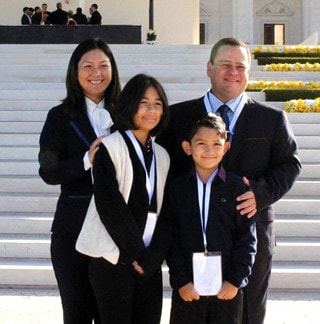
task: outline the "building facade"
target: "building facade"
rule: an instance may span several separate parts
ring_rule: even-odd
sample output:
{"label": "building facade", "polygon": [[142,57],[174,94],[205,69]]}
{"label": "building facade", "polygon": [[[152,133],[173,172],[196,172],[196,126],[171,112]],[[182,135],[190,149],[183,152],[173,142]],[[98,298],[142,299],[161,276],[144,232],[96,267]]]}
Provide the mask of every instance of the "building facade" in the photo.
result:
{"label": "building facade", "polygon": [[270,44],[274,43],[293,44],[298,44],[302,42],[310,36],[316,33],[320,30],[320,0],[232,0],[228,1],[222,0],[201,0],[200,5],[200,21],[202,33],[202,42],[209,43],[214,43],[217,39],[230,35],[236,36],[243,39],[249,44]]}
{"label": "building facade", "polygon": [[[102,17],[102,25],[141,25],[141,38],[143,43],[150,25],[149,16],[149,3],[153,2],[153,24],[157,34],[157,41],[164,44],[194,44],[205,43],[212,44],[222,37],[233,36],[241,38],[249,44],[270,44],[275,43],[282,44],[299,44],[311,35],[317,33],[320,28],[320,0],[174,0],[119,0],[115,1],[95,0],[60,0],[63,5],[63,9],[75,11],[77,7],[81,7],[84,13],[89,16],[89,8],[92,3],[97,3]],[[0,14],[0,25],[20,25],[23,7],[28,6],[32,7],[41,6],[43,0],[12,0],[6,3],[5,8]],[[56,7],[57,0],[44,0],[48,5],[48,10],[53,11]]]}

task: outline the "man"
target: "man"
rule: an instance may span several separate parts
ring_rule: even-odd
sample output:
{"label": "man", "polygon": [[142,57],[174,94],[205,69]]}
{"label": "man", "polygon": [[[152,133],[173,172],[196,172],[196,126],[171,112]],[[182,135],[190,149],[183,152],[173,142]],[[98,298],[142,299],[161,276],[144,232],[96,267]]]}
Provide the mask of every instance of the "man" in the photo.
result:
{"label": "man", "polygon": [[32,24],[40,25],[42,20],[42,15],[41,8],[38,6],[37,5],[34,9],[34,13],[32,17]]}
{"label": "man", "polygon": [[102,16],[101,15],[98,11],[98,5],[93,3],[89,9],[89,13],[90,11],[91,16],[89,24],[92,25],[101,25]]}
{"label": "man", "polygon": [[66,24],[68,20],[68,13],[62,9],[62,3],[60,2],[59,1],[56,5],[56,10],[52,12],[50,16],[50,20],[53,25],[66,25]]}
{"label": "man", "polygon": [[177,174],[190,168],[192,162],[183,152],[181,144],[192,125],[210,112],[216,113],[224,117],[218,108],[224,104],[228,105],[228,119],[226,123],[229,127],[231,147],[224,157],[223,162],[225,169],[242,176],[244,183],[250,188],[247,192],[237,198],[239,203],[237,208],[244,217],[254,217],[256,222],[258,242],[256,259],[248,285],[244,290],[245,295],[243,317],[243,324],[262,324],[265,318],[268,286],[271,272],[273,249],[275,245],[275,238],[273,228],[274,215],[271,205],[282,197],[292,186],[301,169],[301,165],[297,153],[297,145],[290,125],[284,112],[267,105],[248,98],[245,92],[249,77],[251,60],[251,53],[242,41],[232,38],[225,38],[217,42],[212,49],[210,59],[207,64],[207,74],[211,81],[211,89],[201,98],[173,105],[171,109],[171,117],[169,128],[157,138],[157,142],[164,146],[170,154],[173,172]]}
{"label": "man", "polygon": [[52,12],[48,11],[48,7],[47,3],[43,3],[41,6],[42,18],[41,24],[44,25],[49,25],[51,24],[50,17],[51,13]]}
{"label": "man", "polygon": [[73,15],[73,19],[75,20],[78,25],[83,25],[87,24],[87,19],[86,15],[82,13],[82,8],[80,7],[79,6],[76,10],[76,14]]}
{"label": "man", "polygon": [[31,16],[30,9],[29,7],[24,7],[23,10],[23,14],[21,18],[21,25],[30,25],[32,24],[32,20]]}

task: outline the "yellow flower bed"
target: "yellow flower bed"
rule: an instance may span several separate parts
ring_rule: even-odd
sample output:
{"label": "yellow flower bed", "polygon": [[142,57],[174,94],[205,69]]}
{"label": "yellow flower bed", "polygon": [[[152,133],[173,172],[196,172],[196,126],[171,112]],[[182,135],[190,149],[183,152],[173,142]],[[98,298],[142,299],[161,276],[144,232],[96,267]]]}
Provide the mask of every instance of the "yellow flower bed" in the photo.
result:
{"label": "yellow flower bed", "polygon": [[[280,89],[318,90],[320,89],[320,81],[265,81],[262,80],[258,81],[249,81],[246,91],[255,90]],[[295,46],[275,45],[260,45],[251,50],[252,54],[259,53],[288,53],[293,54],[297,53],[301,54],[316,53],[320,53],[320,46],[305,46],[299,45]],[[285,102],[285,112],[298,112],[302,113],[315,112],[320,112],[320,97],[315,99],[294,99]],[[271,64],[265,65],[264,71],[309,71],[316,72],[320,71],[320,64],[318,63],[313,64],[307,63],[304,64],[300,63],[291,64],[287,63],[288,64]]]}
{"label": "yellow flower bed", "polygon": [[258,81],[249,81],[247,87],[246,91],[255,90],[276,89],[296,89],[303,90],[301,89],[310,90],[319,90],[320,88],[320,81],[267,81],[260,80]]}
{"label": "yellow flower bed", "polygon": [[288,112],[299,112],[303,113],[312,112],[320,112],[320,98],[315,98],[317,99],[296,99],[288,101],[285,102],[285,111]]}
{"label": "yellow flower bed", "polygon": [[276,64],[274,63],[270,64],[266,64],[263,69],[263,71],[271,71],[284,72],[291,71],[298,72],[296,71],[311,72],[319,72],[320,70],[320,63],[316,63],[312,64],[308,63],[308,62],[304,64],[298,62],[293,64],[287,63],[280,63]]}
{"label": "yellow flower bed", "polygon": [[295,46],[275,45],[265,46],[267,45],[260,45],[251,50],[252,54],[259,53],[301,53],[305,54],[312,53],[320,53],[320,46],[305,46],[299,45]]}

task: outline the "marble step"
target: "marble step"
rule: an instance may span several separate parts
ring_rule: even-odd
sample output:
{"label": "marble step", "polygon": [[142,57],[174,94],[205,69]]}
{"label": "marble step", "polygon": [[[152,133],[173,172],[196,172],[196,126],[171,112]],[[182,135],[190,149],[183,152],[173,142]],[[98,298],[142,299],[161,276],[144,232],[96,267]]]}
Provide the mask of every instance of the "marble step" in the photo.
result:
{"label": "marble step", "polygon": [[36,212],[30,213],[23,212],[19,213],[0,213],[0,234],[14,235],[19,234],[26,234],[26,233],[34,235],[40,234],[44,235],[50,235],[51,231],[51,226],[53,219],[54,212],[48,213],[50,212],[45,213],[41,212]]}
{"label": "marble step", "polygon": [[[6,175],[13,176],[21,177],[28,176],[34,176],[38,174],[38,170],[39,166],[37,160],[37,155],[30,160],[22,160],[12,159],[0,160],[0,176],[8,176]],[[320,162],[313,163],[303,163],[303,167],[298,179],[302,181],[318,181],[320,178]]]}
{"label": "marble step", "polygon": [[23,255],[23,258],[50,258],[50,235],[40,234],[35,235],[29,234],[0,234],[0,258],[21,258]]}
{"label": "marble step", "polygon": [[[33,234],[50,234],[51,225],[53,219],[54,211],[45,213],[37,211],[39,212],[9,212],[0,214],[0,234],[26,234],[24,233]],[[320,239],[320,211],[319,214],[314,216],[296,215],[276,215],[275,224],[276,236],[282,240],[286,239],[304,239],[307,237]]]}
{"label": "marble step", "polygon": [[319,197],[314,197],[310,196],[309,198],[292,197],[288,198],[283,198],[274,204],[275,215],[291,215],[312,216],[316,216],[320,214],[320,199],[316,199]]}
{"label": "marble step", "polygon": [[[0,268],[1,286],[10,287],[38,287],[56,287],[56,283],[50,259],[23,259],[3,260],[0,260]],[[274,262],[273,265],[269,289],[277,289],[294,290],[309,289],[311,290],[320,289],[320,263],[316,262],[317,263]],[[163,269],[163,284],[165,288],[169,287],[169,281],[168,268],[164,264]]]}
{"label": "marble step", "polygon": [[44,182],[38,175],[38,163],[34,171],[34,175],[28,175],[30,176],[22,175],[10,175],[12,176],[4,175],[0,175],[0,194],[18,193],[22,194],[23,193],[36,195],[34,194],[58,194],[60,191],[60,185],[49,185]]}
{"label": "marble step", "polygon": [[320,262],[285,262],[287,261],[279,262],[275,261],[273,264],[270,283],[269,288],[272,289],[299,290],[316,290],[320,289]]}
{"label": "marble step", "polygon": [[[0,196],[0,201],[1,211],[4,212],[53,212],[56,206],[57,198],[55,193],[43,193],[41,196],[38,192],[37,194],[28,193],[2,193]],[[320,200],[315,197],[308,198],[294,197],[287,198],[283,198],[274,204],[274,206],[276,215],[289,215],[293,214],[302,215],[319,215],[320,205]]]}
{"label": "marble step", "polygon": [[[50,234],[6,234],[0,233],[0,258],[46,258],[50,258]],[[320,260],[320,237],[312,238],[308,237],[290,238],[281,238],[277,237],[277,245],[273,259],[276,261],[285,261],[314,262]]]}
{"label": "marble step", "polygon": [[[0,133],[0,142],[2,146],[36,146],[39,144],[39,140],[40,134],[18,133],[19,134],[13,133]],[[300,149],[320,149],[320,135],[316,136],[308,135],[297,135],[296,138],[298,145]],[[42,113],[39,117],[39,120],[42,116]]]}
{"label": "marble step", "polygon": [[[28,146],[30,147],[24,146],[2,146],[0,153],[0,160],[4,160],[8,159],[15,160],[13,159],[19,160],[17,159],[26,160],[36,160],[38,155],[39,150],[38,146]],[[299,156],[303,164],[304,163],[314,163],[320,161],[320,150],[314,149],[299,149]],[[0,125],[1,128],[1,122]]]}
{"label": "marble step", "polygon": [[276,241],[277,244],[273,258],[274,261],[287,261],[308,262],[315,262],[320,260],[320,236],[316,237],[311,237],[306,233],[307,236],[303,237],[281,237],[277,236]]}
{"label": "marble step", "polygon": [[319,215],[276,215],[275,222],[274,224],[277,238],[285,239],[286,238],[303,238],[308,237],[313,238],[320,237],[320,210],[318,214]]}
{"label": "marble step", "polygon": [[[11,173],[9,176],[7,171],[3,176],[0,172],[0,193],[30,193],[34,194],[39,193],[43,194],[46,193],[59,193],[60,189],[60,185],[49,185],[44,182],[38,175],[38,163],[34,163],[32,166],[33,170],[21,171],[21,162],[17,167],[18,171],[11,169]],[[319,198],[320,196],[320,191],[319,193],[320,183],[320,176],[318,180],[308,181],[298,179],[294,184],[290,191],[285,195],[285,198],[295,197],[306,198],[312,197]],[[26,175],[27,171],[30,174]],[[0,163],[0,168],[2,164],[4,164]]]}

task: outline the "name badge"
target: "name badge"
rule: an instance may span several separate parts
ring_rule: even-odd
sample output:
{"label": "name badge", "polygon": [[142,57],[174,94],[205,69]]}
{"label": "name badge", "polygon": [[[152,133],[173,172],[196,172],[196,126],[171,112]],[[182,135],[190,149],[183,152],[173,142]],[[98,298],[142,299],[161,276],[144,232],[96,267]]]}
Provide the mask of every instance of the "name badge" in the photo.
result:
{"label": "name badge", "polygon": [[193,253],[193,274],[194,286],[196,290],[200,296],[212,296],[217,295],[220,290],[222,286],[222,273],[221,256],[221,252],[208,252],[206,253]]}

